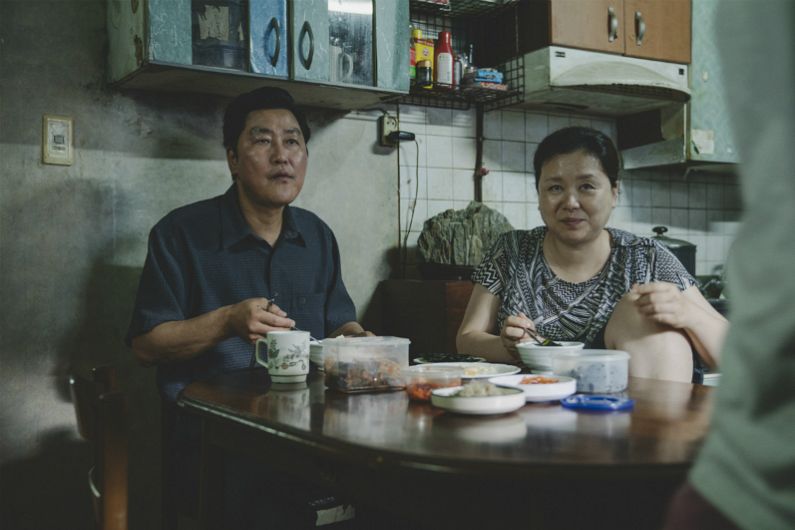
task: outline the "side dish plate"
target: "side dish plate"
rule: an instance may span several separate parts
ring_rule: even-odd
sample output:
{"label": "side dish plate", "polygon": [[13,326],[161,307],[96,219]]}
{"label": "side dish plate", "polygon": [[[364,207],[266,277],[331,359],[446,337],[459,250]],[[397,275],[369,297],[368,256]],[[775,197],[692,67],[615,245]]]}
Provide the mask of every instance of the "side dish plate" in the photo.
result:
{"label": "side dish plate", "polygon": [[520,372],[520,368],[516,366],[504,364],[499,364],[484,362],[449,362],[445,363],[434,363],[435,366],[449,366],[463,369],[463,378],[468,379],[474,379],[489,378],[498,376],[515,374]]}
{"label": "side dish plate", "polygon": [[501,414],[515,411],[525,405],[525,397],[522,390],[515,388],[504,388],[512,392],[493,396],[481,396],[463,397],[456,395],[463,387],[459,386],[432,390],[431,403],[435,406],[451,412],[462,414],[480,415]]}
{"label": "side dish plate", "polygon": [[[524,393],[527,402],[535,402],[556,401],[567,397],[575,393],[577,383],[575,379],[567,376],[544,376],[525,374],[512,375],[495,377],[490,378],[489,382],[505,387],[509,387],[521,389]],[[522,384],[523,381],[533,380],[534,379],[542,381],[556,380],[556,382],[547,383],[541,382]]]}

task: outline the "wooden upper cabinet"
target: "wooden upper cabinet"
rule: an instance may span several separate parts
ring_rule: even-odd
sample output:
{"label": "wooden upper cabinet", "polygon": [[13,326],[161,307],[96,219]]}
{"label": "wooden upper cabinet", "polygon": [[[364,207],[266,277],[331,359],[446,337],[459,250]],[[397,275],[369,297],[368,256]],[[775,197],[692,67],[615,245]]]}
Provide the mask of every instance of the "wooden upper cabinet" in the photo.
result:
{"label": "wooden upper cabinet", "polygon": [[680,63],[690,63],[691,47],[691,0],[528,0],[518,3],[517,14],[520,52],[527,52],[551,45],[556,45]]}
{"label": "wooden upper cabinet", "polygon": [[625,50],[625,44],[623,22],[624,15],[623,0],[551,0],[549,5],[550,9],[549,17],[550,23],[550,44],[623,54]]}
{"label": "wooden upper cabinet", "polygon": [[630,56],[681,63],[691,63],[691,0],[624,0],[624,14],[625,54]]}

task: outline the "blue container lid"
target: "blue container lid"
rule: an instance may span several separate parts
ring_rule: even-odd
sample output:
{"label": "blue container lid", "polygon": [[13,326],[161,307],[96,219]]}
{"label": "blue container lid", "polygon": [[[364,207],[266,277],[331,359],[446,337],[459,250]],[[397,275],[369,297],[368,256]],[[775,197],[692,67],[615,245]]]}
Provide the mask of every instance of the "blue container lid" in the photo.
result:
{"label": "blue container lid", "polygon": [[578,410],[595,411],[625,411],[632,410],[634,406],[634,400],[625,397],[591,394],[593,395],[579,394],[575,394],[561,400],[561,404],[566,408]]}

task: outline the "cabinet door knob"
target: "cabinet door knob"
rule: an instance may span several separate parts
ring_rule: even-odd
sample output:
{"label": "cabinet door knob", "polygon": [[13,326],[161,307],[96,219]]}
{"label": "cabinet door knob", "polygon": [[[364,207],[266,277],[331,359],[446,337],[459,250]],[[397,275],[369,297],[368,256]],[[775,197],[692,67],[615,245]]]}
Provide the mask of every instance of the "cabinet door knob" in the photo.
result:
{"label": "cabinet door knob", "polygon": [[635,14],[636,40],[636,45],[642,45],[646,30],[646,25],[641,12],[637,11]]}
{"label": "cabinet door knob", "polygon": [[[299,34],[299,58],[305,69],[309,70],[311,66],[314,53],[314,38],[311,26],[309,21],[305,21]],[[309,50],[307,55],[305,58],[303,51],[303,47],[304,39],[308,36],[309,40]]]}
{"label": "cabinet door knob", "polygon": [[612,6],[608,8],[608,38],[609,42],[613,42],[616,40],[618,33],[618,18],[615,12],[615,10]]}

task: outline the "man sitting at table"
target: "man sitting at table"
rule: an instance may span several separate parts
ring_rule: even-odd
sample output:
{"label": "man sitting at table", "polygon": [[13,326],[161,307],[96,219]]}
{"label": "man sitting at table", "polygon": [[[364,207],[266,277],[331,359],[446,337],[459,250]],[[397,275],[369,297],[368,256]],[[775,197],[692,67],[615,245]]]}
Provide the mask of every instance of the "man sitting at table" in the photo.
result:
{"label": "man sitting at table", "polygon": [[195,420],[178,413],[174,405],[179,391],[192,381],[250,365],[256,340],[273,330],[286,330],[294,327],[309,331],[313,337],[368,334],[356,320],[355,308],[342,280],[339,250],[332,230],[313,213],[290,205],[302,189],[307,169],[310,128],[288,92],[278,88],[264,87],[236,97],[225,110],[222,138],[233,183],[223,195],[178,208],[159,221],[150,232],[147,255],[126,340],[141,363],[158,365],[157,379],[166,414],[171,415],[173,433],[166,449],[174,461],[172,487],[182,498],[175,501],[189,510],[195,506],[197,487],[198,426]]}

